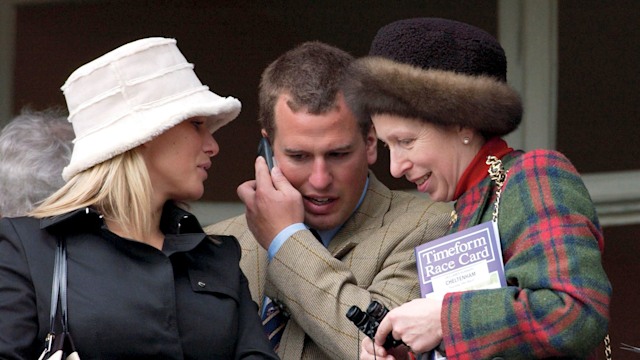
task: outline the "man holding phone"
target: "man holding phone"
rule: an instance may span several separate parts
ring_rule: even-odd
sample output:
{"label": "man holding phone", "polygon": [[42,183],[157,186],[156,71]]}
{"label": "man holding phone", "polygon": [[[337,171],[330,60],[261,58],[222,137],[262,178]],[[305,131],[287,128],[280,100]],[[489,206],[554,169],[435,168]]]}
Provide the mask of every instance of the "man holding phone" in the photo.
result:
{"label": "man holding phone", "polygon": [[[270,173],[264,158],[258,157],[255,163],[256,179],[241,184],[236,191],[246,207],[246,214],[207,227],[206,232],[236,235],[243,250],[241,266],[248,279],[253,298],[269,316],[268,320],[284,313],[288,316],[276,329],[284,331],[276,350],[282,359],[357,359],[362,333],[344,316],[353,304],[365,309],[373,299],[391,308],[420,296],[413,247],[443,235],[447,229],[451,208],[404,192],[390,190],[377,180],[368,167],[377,160],[377,138],[371,122],[360,123],[346,105],[339,88],[344,71],[354,57],[339,49],[319,42],[307,42],[285,53],[268,66],[262,75],[259,92],[260,116],[263,137],[270,139],[276,165]],[[278,305],[275,313],[268,312],[271,303]]]}

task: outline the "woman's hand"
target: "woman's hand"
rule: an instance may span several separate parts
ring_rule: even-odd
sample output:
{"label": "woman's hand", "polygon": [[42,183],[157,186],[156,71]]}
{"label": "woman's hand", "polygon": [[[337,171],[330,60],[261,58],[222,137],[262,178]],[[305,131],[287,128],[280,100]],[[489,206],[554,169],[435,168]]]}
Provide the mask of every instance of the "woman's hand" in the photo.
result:
{"label": "woman's hand", "polygon": [[[389,311],[379,326],[375,335],[376,351],[377,355],[390,331],[393,338],[401,340],[415,353],[421,353],[429,351],[436,347],[442,340],[441,313],[442,301],[426,298],[422,298],[413,300]],[[363,341],[363,351],[365,346]]]}

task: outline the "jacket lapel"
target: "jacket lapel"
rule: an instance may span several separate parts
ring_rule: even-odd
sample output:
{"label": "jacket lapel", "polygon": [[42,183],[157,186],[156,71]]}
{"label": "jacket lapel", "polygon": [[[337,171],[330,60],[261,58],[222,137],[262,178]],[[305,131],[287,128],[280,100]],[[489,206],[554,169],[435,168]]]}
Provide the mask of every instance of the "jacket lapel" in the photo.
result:
{"label": "jacket lapel", "polygon": [[267,252],[254,239],[246,224],[246,220],[243,215],[239,220],[246,230],[238,237],[242,250],[241,266],[244,273],[248,280],[250,292],[254,301],[258,304],[260,310],[263,304],[267,265],[268,261]]}
{"label": "jacket lapel", "polygon": [[340,259],[360,243],[368,239],[370,233],[380,228],[383,224],[383,216],[388,210],[390,206],[392,194],[390,190],[377,180],[373,173],[369,172],[369,185],[364,199],[360,206],[337,233],[330,243],[328,249],[334,257]]}
{"label": "jacket lapel", "polygon": [[281,359],[302,359],[303,348],[306,335],[300,326],[293,321],[289,321],[286,326],[277,353]]}

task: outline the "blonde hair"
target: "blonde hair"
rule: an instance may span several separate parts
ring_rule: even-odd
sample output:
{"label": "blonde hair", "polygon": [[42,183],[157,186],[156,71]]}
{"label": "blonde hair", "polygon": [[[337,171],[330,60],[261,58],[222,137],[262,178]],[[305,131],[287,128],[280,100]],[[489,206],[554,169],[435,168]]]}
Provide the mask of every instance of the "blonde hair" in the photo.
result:
{"label": "blonde hair", "polygon": [[152,186],[146,165],[139,151],[135,148],[96,165],[75,175],[61,188],[46,199],[28,215],[38,218],[60,215],[78,209],[86,207],[92,207],[102,214],[106,219],[117,223],[134,238],[143,239],[153,232],[153,224],[151,218],[151,198]]}

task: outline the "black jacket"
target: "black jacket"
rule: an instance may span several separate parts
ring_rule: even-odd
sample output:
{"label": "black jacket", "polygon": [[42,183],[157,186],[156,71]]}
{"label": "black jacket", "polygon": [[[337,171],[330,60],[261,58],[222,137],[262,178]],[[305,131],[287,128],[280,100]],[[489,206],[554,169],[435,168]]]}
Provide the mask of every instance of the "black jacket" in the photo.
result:
{"label": "black jacket", "polygon": [[36,359],[43,348],[43,341],[48,331],[54,251],[57,237],[65,238],[67,243],[68,271],[68,318],[70,331],[82,359],[160,358],[165,359],[276,359],[262,330],[256,304],[251,300],[246,279],[239,267],[240,249],[236,238],[220,236],[218,244],[205,235],[194,216],[168,202],[163,212],[161,227],[165,235],[164,249],[160,251],[143,243],[122,238],[109,231],[98,213],[88,208],[42,220],[26,217],[0,219],[0,359]]}

